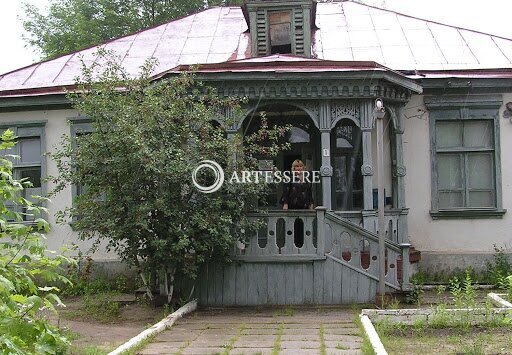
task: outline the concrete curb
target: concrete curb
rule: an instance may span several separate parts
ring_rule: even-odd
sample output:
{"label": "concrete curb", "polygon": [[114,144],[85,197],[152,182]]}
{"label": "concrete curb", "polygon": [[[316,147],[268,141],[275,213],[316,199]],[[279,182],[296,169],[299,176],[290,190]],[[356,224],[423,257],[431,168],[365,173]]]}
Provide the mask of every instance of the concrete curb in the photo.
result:
{"label": "concrete curb", "polygon": [[370,319],[367,315],[360,314],[360,319],[367,336],[368,336],[370,342],[376,355],[388,355]]}
{"label": "concrete curb", "polygon": [[511,308],[512,308],[512,304],[501,297],[504,294],[488,293],[487,296],[492,302],[500,307]]}
{"label": "concrete curb", "polygon": [[197,309],[197,300],[193,300],[180,308],[176,311],[163,319],[149,328],[140,333],[108,354],[109,355],[118,355],[123,353],[138,345],[147,338],[151,336],[155,335],[169,328],[173,325],[175,321],[187,314]]}

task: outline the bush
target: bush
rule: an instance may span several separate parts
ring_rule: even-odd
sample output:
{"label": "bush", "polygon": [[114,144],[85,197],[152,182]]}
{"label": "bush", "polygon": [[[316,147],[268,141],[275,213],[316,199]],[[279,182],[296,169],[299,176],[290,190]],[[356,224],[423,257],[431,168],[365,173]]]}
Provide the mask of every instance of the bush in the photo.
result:
{"label": "bush", "polygon": [[[44,245],[44,234],[50,229],[48,224],[43,218],[36,218],[44,209],[23,198],[23,189],[31,184],[25,180],[18,181],[13,178],[13,170],[12,157],[5,156],[6,151],[14,146],[14,134],[8,130],[1,136],[0,150],[4,155],[0,160],[0,354],[53,354],[64,351],[69,344],[65,336],[47,321],[38,316],[44,310],[55,310],[54,305],[62,303],[56,294],[59,290],[52,285],[56,282],[69,283],[69,280],[61,275],[60,265],[65,262],[72,263],[72,261],[60,255],[53,258],[48,257],[49,252]],[[22,223],[25,216],[28,221],[35,218],[33,223]]]}

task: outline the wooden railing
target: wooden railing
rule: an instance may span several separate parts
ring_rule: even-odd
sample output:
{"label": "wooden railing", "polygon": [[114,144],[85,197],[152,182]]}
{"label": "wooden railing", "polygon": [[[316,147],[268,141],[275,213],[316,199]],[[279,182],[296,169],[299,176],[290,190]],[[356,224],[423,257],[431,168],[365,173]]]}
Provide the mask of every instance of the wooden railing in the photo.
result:
{"label": "wooden railing", "polygon": [[261,222],[261,227],[249,236],[246,243],[239,243],[234,247],[235,258],[242,259],[246,261],[291,261],[306,260],[325,259],[324,253],[323,232],[320,230],[324,222],[325,208],[317,208],[317,210],[304,210],[270,211],[263,213],[253,213],[249,215],[250,220]]}
{"label": "wooden railing", "polygon": [[[399,244],[406,243],[408,242],[407,227],[407,217],[408,211],[407,207],[402,209],[385,209],[385,215],[386,239]],[[372,210],[370,211],[349,211],[351,212],[336,211],[335,213],[341,217],[349,220],[353,223],[362,227],[371,232],[378,234],[378,219],[376,210]]]}
{"label": "wooden railing", "polygon": [[[304,210],[270,211],[263,213],[253,213],[249,215],[250,219],[261,222],[260,228],[248,236],[245,243],[238,243],[234,249],[234,259],[242,260],[248,262],[295,262],[320,260],[329,258],[347,267],[356,271],[363,276],[378,280],[379,263],[378,258],[378,237],[376,233],[357,225],[333,212],[326,212],[325,207],[317,207],[314,211]],[[409,244],[403,243],[399,244],[392,240],[386,239],[385,245],[386,285],[396,289],[407,289],[409,285]],[[398,223],[399,216],[392,215],[389,224],[392,231],[393,223]]]}

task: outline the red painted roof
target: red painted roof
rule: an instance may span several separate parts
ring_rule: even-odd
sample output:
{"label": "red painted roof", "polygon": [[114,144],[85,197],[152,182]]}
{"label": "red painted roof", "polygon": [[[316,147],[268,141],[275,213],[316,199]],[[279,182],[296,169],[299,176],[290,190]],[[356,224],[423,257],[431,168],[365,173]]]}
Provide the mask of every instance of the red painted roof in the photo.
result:
{"label": "red painted roof", "polygon": [[[478,32],[440,24],[349,1],[318,3],[316,19],[317,30],[313,33],[312,54],[319,59],[342,62],[373,61],[395,70],[418,71],[430,70],[441,73],[448,70],[463,72],[470,69],[512,69],[512,40]],[[283,58],[251,58],[250,35],[242,11],[238,6],[209,9],[177,20],[104,43],[101,47],[115,52],[122,57],[122,65],[135,76],[146,59],[152,56],[159,60],[155,75],[170,71],[181,65],[222,63],[230,61],[245,60],[244,65],[250,70],[250,64],[265,61],[269,69],[272,62],[282,62]],[[73,85],[75,77],[80,74],[80,58],[89,64],[98,60],[96,46],[83,50],[22,68],[0,76],[0,96],[52,93],[62,92],[62,87]],[[311,64],[319,60],[287,56],[286,61],[299,61],[311,69]]]}

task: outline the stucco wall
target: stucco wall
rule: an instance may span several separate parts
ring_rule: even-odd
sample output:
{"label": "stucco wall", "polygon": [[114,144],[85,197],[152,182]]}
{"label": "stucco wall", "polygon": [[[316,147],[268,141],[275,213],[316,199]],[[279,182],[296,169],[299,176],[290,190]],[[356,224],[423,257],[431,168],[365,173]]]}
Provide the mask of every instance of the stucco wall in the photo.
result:
{"label": "stucco wall", "polygon": [[[49,110],[47,111],[33,111],[0,113],[0,123],[3,125],[7,123],[15,123],[31,121],[46,121],[45,128],[45,151],[51,151],[56,150],[63,134],[70,134],[70,127],[66,120],[72,117],[77,117],[77,113],[72,110]],[[86,241],[79,241],[76,234],[68,224],[57,224],[55,220],[55,214],[58,210],[71,205],[72,196],[70,186],[51,199],[51,201],[47,206],[50,211],[48,218],[51,229],[47,236],[47,242],[49,250],[59,250],[60,247],[65,246],[71,247],[74,244],[78,245],[80,250],[85,254],[90,248],[93,243]],[[46,163],[46,175],[57,175],[56,164],[49,157],[44,156]],[[106,253],[102,247],[99,251],[94,254],[94,258],[98,260],[109,260],[116,259],[115,255]],[[47,191],[51,191],[54,186],[51,182],[46,183]],[[74,251],[71,255],[76,255],[78,251]]]}
{"label": "stucco wall", "polygon": [[[512,250],[512,166],[510,156],[512,149],[512,123],[507,119],[502,118],[504,104],[500,109],[500,128],[503,204],[504,209],[509,209],[502,219],[473,219],[433,220],[429,213],[431,206],[431,166],[429,128],[429,119],[428,112],[421,115],[418,109],[426,110],[421,96],[414,96],[406,107],[405,115],[412,118],[405,119],[404,148],[404,158],[407,170],[407,174],[405,178],[406,186],[406,199],[407,205],[410,209],[409,216],[409,233],[412,245],[420,251],[451,254],[472,253],[493,253],[493,243]],[[503,103],[512,101],[512,94],[503,95]]]}

